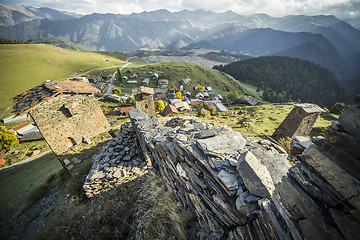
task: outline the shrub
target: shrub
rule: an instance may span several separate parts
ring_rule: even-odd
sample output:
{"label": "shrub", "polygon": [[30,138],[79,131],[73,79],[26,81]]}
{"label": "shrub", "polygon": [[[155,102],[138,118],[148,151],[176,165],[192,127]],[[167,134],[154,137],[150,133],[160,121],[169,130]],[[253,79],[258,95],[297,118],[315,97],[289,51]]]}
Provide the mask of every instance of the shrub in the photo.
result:
{"label": "shrub", "polygon": [[121,89],[117,88],[113,88],[112,91],[114,94],[119,95],[121,94]]}
{"label": "shrub", "polygon": [[163,101],[161,100],[157,100],[154,105],[155,107],[155,111],[158,112],[159,112],[165,109],[165,106]]}
{"label": "shrub", "polygon": [[129,106],[135,106],[135,99],[133,97],[129,97],[126,101],[126,105]]}
{"label": "shrub", "polygon": [[200,117],[209,117],[210,116],[210,112],[204,108],[201,108],[198,112],[197,116]]}
{"label": "shrub", "polygon": [[204,87],[200,85],[197,85],[195,88],[195,92],[197,93],[201,93],[199,92],[203,93],[204,91]]}
{"label": "shrub", "polygon": [[332,107],[331,106],[330,112],[336,114],[340,115],[346,108],[350,106],[340,102],[335,103]]}
{"label": "shrub", "polygon": [[209,109],[207,110],[209,110],[211,115],[214,116],[216,112],[216,107],[215,106],[211,106],[207,108]]}
{"label": "shrub", "polygon": [[15,146],[19,144],[19,142],[14,133],[15,132],[13,132],[9,130],[4,127],[0,126],[0,150],[7,148],[9,148],[13,146]]}

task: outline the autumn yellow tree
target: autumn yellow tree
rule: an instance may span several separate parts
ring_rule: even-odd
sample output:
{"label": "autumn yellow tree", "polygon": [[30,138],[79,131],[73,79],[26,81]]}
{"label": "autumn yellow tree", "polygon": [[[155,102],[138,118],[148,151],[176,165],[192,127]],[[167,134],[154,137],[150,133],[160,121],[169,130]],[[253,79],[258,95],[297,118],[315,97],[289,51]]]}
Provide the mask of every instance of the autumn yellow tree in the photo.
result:
{"label": "autumn yellow tree", "polygon": [[155,107],[155,111],[158,112],[159,112],[165,109],[165,105],[163,101],[161,100],[157,100],[154,105]]}
{"label": "autumn yellow tree", "polygon": [[201,93],[199,92],[203,93],[204,91],[204,87],[200,85],[197,85],[195,88],[195,92],[197,93]]}
{"label": "autumn yellow tree", "polygon": [[4,127],[0,126],[0,150],[14,146],[18,145],[19,143],[19,142],[14,133],[15,132],[13,132],[9,130]]}
{"label": "autumn yellow tree", "polygon": [[176,98],[179,99],[183,100],[184,98],[185,97],[181,95],[183,94],[179,91],[177,92],[176,93]]}

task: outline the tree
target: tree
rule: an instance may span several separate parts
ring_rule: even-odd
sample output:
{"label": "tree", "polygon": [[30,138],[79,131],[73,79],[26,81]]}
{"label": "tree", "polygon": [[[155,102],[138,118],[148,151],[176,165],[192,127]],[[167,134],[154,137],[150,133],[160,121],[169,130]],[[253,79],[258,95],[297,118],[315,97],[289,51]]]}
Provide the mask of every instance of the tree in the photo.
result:
{"label": "tree", "polygon": [[131,106],[135,106],[135,99],[133,97],[129,97],[126,101],[126,105]]}
{"label": "tree", "polygon": [[179,99],[183,100],[184,99],[184,95],[183,97],[182,94],[179,90],[177,93],[176,91],[176,95],[175,93],[177,99]]}
{"label": "tree", "polygon": [[112,91],[113,93],[119,96],[121,93],[121,89],[117,88],[113,88]]}
{"label": "tree", "polygon": [[340,115],[346,108],[350,106],[351,105],[347,105],[341,102],[338,102],[336,103],[331,107],[330,112],[336,114]]}
{"label": "tree", "polygon": [[154,105],[155,107],[155,111],[158,112],[163,111],[165,109],[165,105],[163,101],[161,100],[157,100]]}
{"label": "tree", "polygon": [[117,80],[119,81],[123,80],[122,79],[121,73],[119,68],[117,68]]}
{"label": "tree", "polygon": [[14,146],[18,145],[19,143],[19,142],[14,133],[14,132],[11,131],[6,129],[5,127],[0,126],[0,150]]}
{"label": "tree", "polygon": [[216,107],[214,106],[209,106],[208,109],[209,110],[211,115],[214,116],[216,112]]}
{"label": "tree", "polygon": [[227,95],[227,99],[233,102],[236,102],[238,100],[239,96],[239,95],[238,91],[232,91]]}
{"label": "tree", "polygon": [[195,88],[196,95],[197,94],[201,92],[202,94],[204,91],[204,87],[200,85],[197,85]]}
{"label": "tree", "polygon": [[169,88],[169,91],[171,89],[175,89],[175,92],[178,90],[176,86],[174,85],[176,84],[172,84]]}

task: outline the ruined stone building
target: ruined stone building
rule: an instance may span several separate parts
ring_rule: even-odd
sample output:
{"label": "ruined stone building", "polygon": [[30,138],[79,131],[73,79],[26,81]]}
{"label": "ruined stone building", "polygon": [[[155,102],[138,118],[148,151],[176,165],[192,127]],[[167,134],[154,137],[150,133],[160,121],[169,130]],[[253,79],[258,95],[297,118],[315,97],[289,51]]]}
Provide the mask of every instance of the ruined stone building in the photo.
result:
{"label": "ruined stone building", "polygon": [[295,104],[293,109],[285,119],[275,131],[272,136],[275,138],[287,137],[291,138],[294,136],[308,136],[311,131],[318,117],[323,110],[315,104],[302,103],[304,104]]}
{"label": "ruined stone building", "polygon": [[[68,154],[71,150],[77,149],[78,145],[84,142],[90,144],[90,139],[100,134],[110,130],[110,126],[92,93],[98,93],[99,90],[87,83],[75,81],[48,81],[10,99],[15,103],[14,108],[14,112],[18,115],[28,112],[33,119],[43,136],[55,154],[60,155]],[[61,161],[63,166],[72,165],[68,160],[66,162]]]}
{"label": "ruined stone building", "polygon": [[149,116],[151,117],[155,117],[156,115],[154,104],[153,96],[154,92],[154,89],[152,88],[141,86],[140,88],[132,90],[135,97],[136,104],[136,108],[139,108]]}

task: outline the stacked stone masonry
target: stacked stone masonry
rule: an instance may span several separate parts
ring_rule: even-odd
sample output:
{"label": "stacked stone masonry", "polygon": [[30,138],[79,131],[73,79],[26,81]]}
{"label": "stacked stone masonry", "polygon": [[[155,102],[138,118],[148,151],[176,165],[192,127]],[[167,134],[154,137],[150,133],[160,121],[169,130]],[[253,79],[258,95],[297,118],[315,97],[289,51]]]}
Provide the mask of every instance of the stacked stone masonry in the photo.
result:
{"label": "stacked stone masonry", "polygon": [[[129,114],[134,128],[139,139],[139,143],[145,156],[161,174],[168,189],[174,193],[182,204],[197,215],[200,237],[207,239],[356,239],[359,231],[360,187],[358,178],[352,173],[359,172],[358,159],[352,159],[352,151],[347,151],[348,160],[354,169],[348,172],[335,158],[343,155],[331,156],[319,145],[327,139],[317,137],[315,144],[307,139],[297,139],[292,149],[295,154],[289,157],[282,148],[265,140],[256,142],[247,140],[241,133],[234,131],[226,126],[214,127],[208,124],[198,122],[196,118],[150,118],[138,109],[134,109]],[[352,143],[357,145],[359,137],[346,132],[353,137]],[[291,165],[287,158],[295,159],[295,166]],[[335,147],[336,143],[328,143]]]}
{"label": "stacked stone masonry", "polygon": [[147,169],[146,161],[144,159],[134,130],[129,122],[127,122],[121,126],[121,133],[110,141],[95,155],[93,157],[93,165],[91,170],[86,179],[83,187],[87,196],[89,197],[93,197],[105,192],[118,185],[132,180],[146,173]]}

